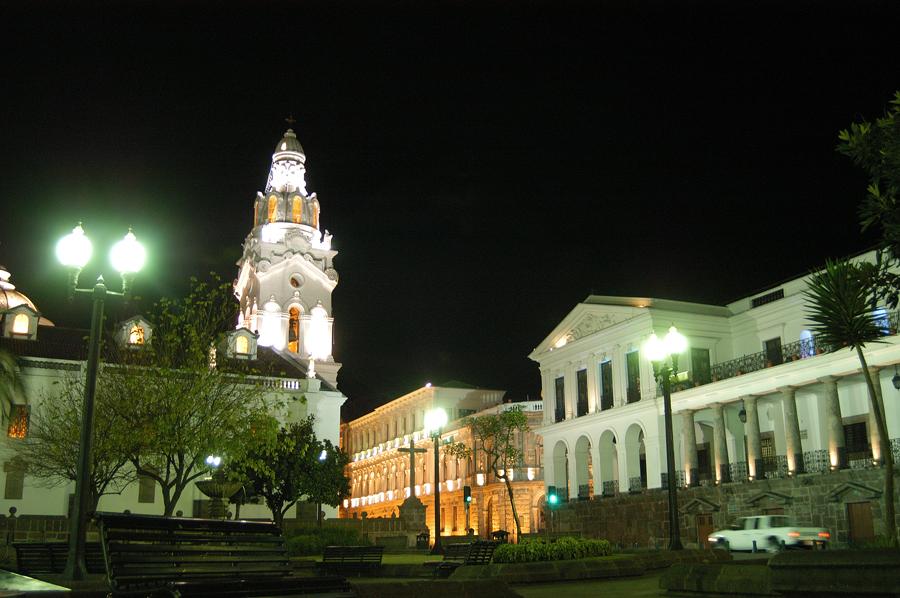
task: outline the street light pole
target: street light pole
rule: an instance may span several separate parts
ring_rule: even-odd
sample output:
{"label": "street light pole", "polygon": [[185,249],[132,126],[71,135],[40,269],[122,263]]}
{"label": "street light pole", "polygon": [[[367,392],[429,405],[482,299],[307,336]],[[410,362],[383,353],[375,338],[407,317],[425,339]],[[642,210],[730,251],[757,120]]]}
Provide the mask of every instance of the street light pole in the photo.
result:
{"label": "street light pole", "polygon": [[94,400],[99,359],[101,329],[104,312],[104,304],[107,291],[101,275],[92,290],[93,306],[89,344],[81,432],[80,430],[79,458],[77,464],[74,502],[70,516],[70,528],[68,557],[63,575],[67,579],[78,580],[83,579],[87,573],[85,558],[85,534],[87,526],[87,508],[91,500],[91,485],[88,479],[91,474],[91,464],[92,432],[94,408]]}
{"label": "street light pole", "polygon": [[91,257],[92,246],[79,222],[71,234],[60,240],[56,249],[58,259],[69,268],[68,295],[71,300],[77,294],[91,294],[93,299],[92,317],[85,377],[85,386],[82,419],[79,442],[79,453],[76,469],[75,494],[69,524],[69,551],[62,577],[68,580],[82,580],[87,574],[85,559],[85,539],[87,524],[87,508],[92,503],[91,464],[92,434],[94,407],[105,300],[108,295],[129,297],[131,284],[134,274],[142,268],[146,253],[131,231],[113,247],[110,256],[113,265],[122,275],[123,291],[119,293],[108,291],[101,275],[92,289],[76,289],[79,274]]}
{"label": "street light pole", "polygon": [[[661,341],[654,332],[644,346],[645,353],[652,363],[656,382],[662,386],[664,406],[664,421],[666,445],[668,516],[670,533],[669,550],[683,550],[680,535],[680,528],[677,507],[677,494],[671,398],[671,380],[677,371],[678,355],[687,348],[687,341],[672,325],[664,341]],[[666,363],[667,359],[672,364]]]}
{"label": "street light pole", "polygon": [[425,428],[429,430],[434,441],[434,484],[435,492],[434,515],[435,541],[431,551],[432,555],[443,555],[441,540],[440,485],[439,448],[440,438],[442,429],[447,422],[448,417],[446,411],[440,408],[436,408],[427,412],[425,416]]}

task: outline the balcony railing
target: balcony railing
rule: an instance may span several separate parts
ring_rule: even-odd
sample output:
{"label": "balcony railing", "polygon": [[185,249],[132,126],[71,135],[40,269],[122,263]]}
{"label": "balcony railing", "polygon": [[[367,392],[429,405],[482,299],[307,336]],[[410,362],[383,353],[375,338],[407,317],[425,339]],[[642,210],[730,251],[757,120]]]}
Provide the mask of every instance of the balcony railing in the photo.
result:
{"label": "balcony railing", "polygon": [[566,409],[557,407],[555,411],[555,422],[560,422],[565,420],[565,410]]}
{"label": "balcony railing", "polygon": [[577,405],[577,416],[580,417],[584,415],[588,414],[588,402],[586,397],[581,400],[578,400]]}
{"label": "balcony railing", "polygon": [[634,403],[640,401],[640,388],[636,386],[627,387],[626,397],[627,403]]}
{"label": "balcony railing", "polygon": [[602,495],[606,497],[616,496],[619,490],[618,487],[618,480],[610,480],[602,482]]}
{"label": "balcony railing", "polygon": [[774,479],[787,477],[788,473],[788,468],[787,457],[784,455],[774,455],[776,456],[763,457],[761,460],[763,470],[759,478]]}

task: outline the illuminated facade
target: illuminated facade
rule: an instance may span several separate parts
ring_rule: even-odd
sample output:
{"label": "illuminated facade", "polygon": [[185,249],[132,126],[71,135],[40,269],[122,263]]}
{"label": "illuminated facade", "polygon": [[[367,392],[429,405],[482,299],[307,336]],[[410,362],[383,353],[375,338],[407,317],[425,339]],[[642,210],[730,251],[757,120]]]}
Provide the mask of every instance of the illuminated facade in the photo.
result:
{"label": "illuminated facade", "polygon": [[[524,410],[532,428],[541,424],[543,404],[539,401],[503,404],[504,391],[454,387],[452,382],[444,386],[426,386],[400,397],[345,425],[342,431],[343,448],[351,457],[347,475],[351,480],[351,497],[344,502],[340,517],[360,517],[364,511],[368,517],[392,517],[409,493],[410,459],[408,452],[400,451],[411,443],[420,451],[415,458],[415,493],[427,508],[426,521],[433,537],[434,443],[424,429],[424,415],[429,410],[439,406],[448,412],[449,422],[442,434],[442,442],[462,442],[471,447],[470,430],[463,424],[464,417],[485,415],[518,406]],[[491,531],[504,530],[514,535],[515,527],[505,485],[486,470],[484,458],[476,454],[466,462],[441,453],[439,458],[443,536],[466,535],[463,487],[468,485],[473,490],[469,525],[480,537],[488,537]],[[542,452],[539,436],[530,430],[516,439],[525,457],[520,466],[514,469],[512,483],[523,534],[540,530],[544,495]]]}
{"label": "illuminated facade", "polygon": [[288,129],[275,148],[265,192],[258,192],[253,204],[253,228],[245,240],[235,290],[241,309],[237,325],[257,333],[260,345],[282,351],[285,356],[314,367],[314,371],[335,388],[340,364],[335,362],[332,353],[333,324],[331,295],[338,282],[338,275],[332,263],[337,252],[331,249],[331,234],[320,231],[320,205],[315,193],[306,190],[305,167],[306,155],[293,130]]}
{"label": "illuminated facade", "polygon": [[[642,343],[655,331],[661,338],[673,323],[690,343],[678,361],[679,378],[672,395],[676,473],[679,485],[714,484],[793,476],[845,468],[866,468],[879,461],[881,451],[857,354],[849,350],[830,352],[813,335],[804,305],[805,276],[723,306],[644,298],[590,296],[576,307],[529,356],[540,365],[544,406],[543,434],[547,484],[568,490],[568,498],[606,496],[665,486],[666,467],[663,405],[650,362],[641,354]],[[867,345],[865,352],[878,391],[883,393],[889,434],[900,437],[900,413],[892,380],[900,355],[897,314],[877,308],[873,313],[884,329],[884,341]],[[894,453],[900,457],[900,441],[893,439]],[[858,259],[873,260],[872,253]]]}

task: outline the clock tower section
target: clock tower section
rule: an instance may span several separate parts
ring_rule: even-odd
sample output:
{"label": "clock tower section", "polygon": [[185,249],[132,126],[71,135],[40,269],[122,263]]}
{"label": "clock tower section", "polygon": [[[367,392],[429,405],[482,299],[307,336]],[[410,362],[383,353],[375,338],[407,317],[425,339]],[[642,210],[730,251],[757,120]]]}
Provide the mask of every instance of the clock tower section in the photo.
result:
{"label": "clock tower section", "polygon": [[234,292],[241,305],[237,325],[259,334],[258,345],[272,348],[284,356],[307,364],[310,377],[317,375],[335,388],[340,364],[335,362],[332,353],[333,340],[332,293],[338,282],[338,275],[332,264],[337,252],[331,249],[331,234],[320,230],[320,205],[315,193],[309,193],[306,188],[305,153],[293,130],[288,129],[276,146],[264,193],[258,191],[253,203],[253,228],[245,240]]}

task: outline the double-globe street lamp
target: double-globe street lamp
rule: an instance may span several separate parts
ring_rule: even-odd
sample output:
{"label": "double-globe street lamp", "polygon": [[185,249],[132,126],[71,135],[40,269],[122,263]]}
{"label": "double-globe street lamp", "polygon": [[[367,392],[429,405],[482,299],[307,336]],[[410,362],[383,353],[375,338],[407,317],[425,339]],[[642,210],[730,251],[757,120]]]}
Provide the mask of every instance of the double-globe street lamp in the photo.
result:
{"label": "double-globe street lamp", "polygon": [[79,222],[70,234],[59,241],[56,247],[57,259],[69,269],[68,286],[69,299],[73,299],[76,294],[91,294],[93,298],[93,308],[86,369],[84,400],[76,476],[74,503],[70,521],[69,548],[64,577],[70,580],[84,579],[87,572],[85,562],[85,535],[87,524],[87,506],[90,500],[91,448],[94,403],[99,357],[102,321],[106,294],[129,297],[134,276],[143,266],[147,254],[130,229],[124,238],[113,246],[110,253],[111,264],[122,276],[122,293],[107,291],[101,274],[92,289],[77,289],[78,276],[92,256],[92,245]]}
{"label": "double-globe street lamp", "polygon": [[440,477],[439,454],[439,447],[442,428],[447,424],[448,416],[445,410],[441,408],[437,408],[427,411],[424,418],[424,428],[429,431],[434,442],[434,517],[435,539],[431,554],[436,555],[444,554],[441,543],[440,498]]}
{"label": "double-globe street lamp", "polygon": [[673,324],[664,340],[659,339],[654,332],[643,346],[644,355],[652,362],[654,374],[657,384],[662,386],[664,403],[664,413],[666,444],[668,504],[668,511],[670,534],[669,550],[681,550],[680,529],[677,508],[677,498],[671,398],[671,381],[678,371],[678,356],[687,349],[687,339],[677,331]]}

